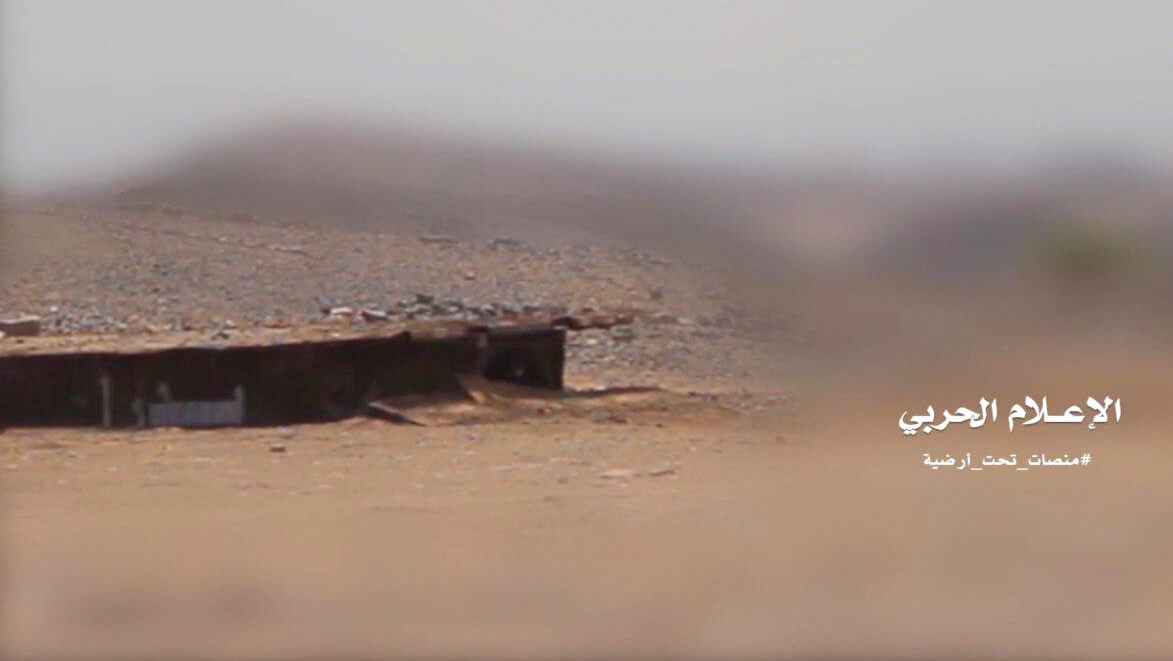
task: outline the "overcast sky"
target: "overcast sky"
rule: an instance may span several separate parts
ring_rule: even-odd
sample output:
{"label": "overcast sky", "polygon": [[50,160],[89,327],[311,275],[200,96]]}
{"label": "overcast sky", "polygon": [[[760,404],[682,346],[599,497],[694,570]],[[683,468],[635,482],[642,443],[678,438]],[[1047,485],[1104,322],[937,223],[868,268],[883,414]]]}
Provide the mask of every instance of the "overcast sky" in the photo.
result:
{"label": "overcast sky", "polygon": [[374,1],[306,0],[9,0],[3,3],[0,119],[3,175],[8,184],[54,185],[80,177],[114,177],[214,135],[280,115],[333,114],[430,124],[703,162],[743,161],[785,165],[823,157],[885,166],[929,162],[950,154],[979,162],[1003,163],[1038,157],[1060,149],[1110,147],[1173,163],[1173,2],[988,0],[729,2]]}

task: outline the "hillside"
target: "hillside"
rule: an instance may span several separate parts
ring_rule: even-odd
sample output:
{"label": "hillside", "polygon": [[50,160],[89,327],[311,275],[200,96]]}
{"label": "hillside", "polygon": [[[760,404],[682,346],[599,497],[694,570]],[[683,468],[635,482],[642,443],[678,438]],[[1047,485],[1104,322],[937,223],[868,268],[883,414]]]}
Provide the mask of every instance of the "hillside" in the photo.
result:
{"label": "hillside", "polygon": [[334,229],[393,231],[452,235],[462,238],[489,238],[506,235],[537,243],[569,238],[655,239],[683,226],[699,231],[722,220],[721,190],[697,173],[498,142],[396,128],[305,122],[274,124],[225,137],[118,187],[113,202],[123,210],[180,210],[239,219],[256,218],[304,223]]}

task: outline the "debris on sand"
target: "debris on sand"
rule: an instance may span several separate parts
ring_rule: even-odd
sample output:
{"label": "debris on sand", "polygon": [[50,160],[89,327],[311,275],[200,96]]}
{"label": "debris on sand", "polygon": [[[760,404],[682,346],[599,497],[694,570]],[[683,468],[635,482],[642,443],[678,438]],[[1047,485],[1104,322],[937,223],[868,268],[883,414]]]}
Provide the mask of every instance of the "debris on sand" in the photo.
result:
{"label": "debris on sand", "polygon": [[614,340],[622,342],[635,340],[635,332],[630,326],[624,325],[622,326],[616,326],[611,329],[611,335]]}
{"label": "debris on sand", "polygon": [[664,462],[653,467],[648,471],[648,475],[652,477],[657,477],[671,475],[676,473],[675,467],[670,463]]}
{"label": "debris on sand", "polygon": [[387,404],[380,402],[367,402],[365,413],[369,416],[378,419],[398,424],[405,424],[422,426],[422,423],[416,421],[410,418],[401,411]]}
{"label": "debris on sand", "polygon": [[304,247],[297,245],[269,245],[266,247],[270,250],[278,252],[293,254],[304,256],[310,256]]}
{"label": "debris on sand", "polygon": [[20,337],[39,336],[41,331],[41,318],[37,316],[27,315],[5,320],[0,319],[0,332],[7,336]]}
{"label": "debris on sand", "polygon": [[601,409],[590,412],[589,416],[592,421],[596,423],[626,424],[628,421],[626,417],[617,411],[611,410]]}
{"label": "debris on sand", "polygon": [[639,472],[633,469],[619,468],[613,468],[597,474],[600,479],[631,479],[639,476]]}
{"label": "debris on sand", "polygon": [[498,237],[490,240],[487,244],[489,248],[494,249],[506,248],[508,249],[521,247],[523,245],[520,240],[508,237]]}

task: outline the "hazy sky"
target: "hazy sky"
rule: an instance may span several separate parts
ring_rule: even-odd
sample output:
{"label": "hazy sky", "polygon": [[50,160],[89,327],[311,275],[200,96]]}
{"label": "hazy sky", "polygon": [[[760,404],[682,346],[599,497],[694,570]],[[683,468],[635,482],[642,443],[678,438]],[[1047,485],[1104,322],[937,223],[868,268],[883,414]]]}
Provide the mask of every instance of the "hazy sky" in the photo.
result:
{"label": "hazy sky", "polygon": [[78,177],[117,176],[215,134],[278,115],[341,114],[393,122],[421,122],[715,163],[733,160],[786,164],[818,157],[885,165],[931,162],[949,154],[998,163],[1036,157],[1064,147],[1113,147],[1173,163],[1173,2],[984,0],[732,2],[587,2],[208,0],[9,0],[3,3],[0,119],[3,175],[8,184],[56,184]]}

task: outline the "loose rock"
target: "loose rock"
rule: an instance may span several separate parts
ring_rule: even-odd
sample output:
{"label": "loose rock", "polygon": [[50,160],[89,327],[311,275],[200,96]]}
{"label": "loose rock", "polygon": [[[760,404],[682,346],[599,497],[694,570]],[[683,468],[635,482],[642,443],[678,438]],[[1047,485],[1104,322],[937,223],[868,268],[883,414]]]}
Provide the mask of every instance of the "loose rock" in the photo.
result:
{"label": "loose rock", "polygon": [[0,331],[8,336],[19,337],[39,336],[41,329],[41,321],[40,317],[28,315],[6,320],[0,320]]}
{"label": "loose rock", "polygon": [[611,329],[612,338],[617,341],[632,341],[635,337],[635,331],[629,326],[616,326]]}
{"label": "loose rock", "polygon": [[648,473],[652,477],[664,476],[674,474],[676,471],[674,465],[667,463],[663,463],[651,468]]}
{"label": "loose rock", "polygon": [[631,469],[617,468],[613,468],[598,474],[598,477],[604,479],[628,479],[636,477],[639,475],[638,471]]}
{"label": "loose rock", "polygon": [[488,242],[488,246],[491,248],[514,248],[522,246],[522,242],[516,239],[505,237],[499,237],[493,239]]}

